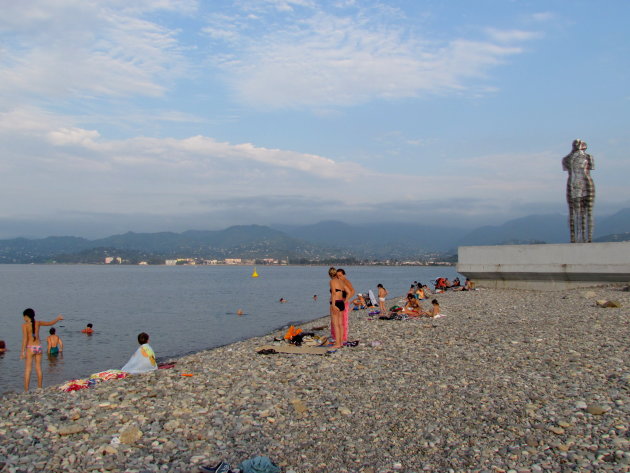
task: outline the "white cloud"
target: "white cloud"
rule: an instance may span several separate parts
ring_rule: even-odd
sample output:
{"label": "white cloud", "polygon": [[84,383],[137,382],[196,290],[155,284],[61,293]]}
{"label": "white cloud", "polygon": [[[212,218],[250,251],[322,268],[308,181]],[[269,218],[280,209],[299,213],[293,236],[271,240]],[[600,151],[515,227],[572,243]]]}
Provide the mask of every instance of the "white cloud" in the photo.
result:
{"label": "white cloud", "polygon": [[5,103],[10,103],[15,95],[23,100],[30,96],[45,101],[94,96],[117,96],[136,95],[158,96],[164,93],[166,81],[185,73],[186,66],[173,31],[163,26],[141,18],[139,13],[158,8],[172,8],[192,2],[162,1],[150,7],[148,2],[136,3],[134,11],[118,10],[119,1],[71,0],[56,1],[33,0],[26,2],[7,2],[0,17],[0,39],[4,39],[4,50],[0,60],[0,81],[3,85],[0,95]]}
{"label": "white cloud", "polygon": [[470,86],[468,79],[485,76],[490,68],[504,61],[506,57],[521,53],[523,49],[517,45],[538,36],[530,31],[489,29],[485,40],[477,40],[457,38],[445,41],[436,41],[424,38],[416,32],[394,24],[369,22],[362,15],[341,17],[319,11],[256,37],[240,37],[240,48],[236,54],[218,65],[227,72],[227,79],[239,100],[246,104],[262,107],[283,108],[322,107],[357,104],[380,98],[404,98],[455,90],[467,90]]}

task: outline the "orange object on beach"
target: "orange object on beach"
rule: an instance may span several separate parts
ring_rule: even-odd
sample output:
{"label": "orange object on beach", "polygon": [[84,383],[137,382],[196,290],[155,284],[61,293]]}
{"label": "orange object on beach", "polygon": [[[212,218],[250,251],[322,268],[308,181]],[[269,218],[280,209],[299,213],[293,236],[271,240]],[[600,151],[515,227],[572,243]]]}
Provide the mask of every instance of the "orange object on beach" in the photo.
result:
{"label": "orange object on beach", "polygon": [[291,340],[294,336],[299,335],[302,331],[302,329],[298,328],[294,327],[296,326],[291,325],[284,336],[284,339],[289,340]]}
{"label": "orange object on beach", "polygon": [[193,374],[186,373],[182,373],[181,376],[190,377],[194,376],[193,375]]}

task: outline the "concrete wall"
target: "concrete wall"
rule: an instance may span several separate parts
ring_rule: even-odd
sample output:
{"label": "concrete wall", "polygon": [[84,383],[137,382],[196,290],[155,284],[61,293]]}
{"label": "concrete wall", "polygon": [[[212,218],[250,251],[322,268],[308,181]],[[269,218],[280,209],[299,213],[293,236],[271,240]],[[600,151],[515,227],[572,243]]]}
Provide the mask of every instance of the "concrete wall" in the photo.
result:
{"label": "concrete wall", "polygon": [[630,242],[551,244],[529,245],[476,246],[459,247],[457,271],[472,280],[480,287],[548,289],[553,290],[581,286],[590,286],[602,284],[630,282]]}

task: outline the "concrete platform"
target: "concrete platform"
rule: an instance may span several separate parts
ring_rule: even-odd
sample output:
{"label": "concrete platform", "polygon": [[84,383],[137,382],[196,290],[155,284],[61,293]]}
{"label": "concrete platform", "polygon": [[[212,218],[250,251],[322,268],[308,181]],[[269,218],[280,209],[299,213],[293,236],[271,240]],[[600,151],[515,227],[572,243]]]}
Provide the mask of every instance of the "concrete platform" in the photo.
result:
{"label": "concrete platform", "polygon": [[573,287],[592,286],[614,283],[630,283],[630,242],[551,244],[529,245],[473,246],[459,247],[457,271],[474,281],[478,287],[559,290]]}

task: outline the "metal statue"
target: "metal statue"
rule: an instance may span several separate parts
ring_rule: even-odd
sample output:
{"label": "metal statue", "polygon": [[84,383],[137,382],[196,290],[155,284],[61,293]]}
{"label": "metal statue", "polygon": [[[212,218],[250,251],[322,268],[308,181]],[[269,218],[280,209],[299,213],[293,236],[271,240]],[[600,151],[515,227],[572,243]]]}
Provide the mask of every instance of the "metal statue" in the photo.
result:
{"label": "metal statue", "polygon": [[577,139],[573,141],[571,153],[562,159],[563,170],[568,171],[568,175],[566,195],[569,208],[569,221],[571,242],[591,242],[593,230],[593,217],[592,213],[595,196],[595,187],[589,171],[594,169],[594,161],[592,156],[585,152],[587,145],[584,141]]}

